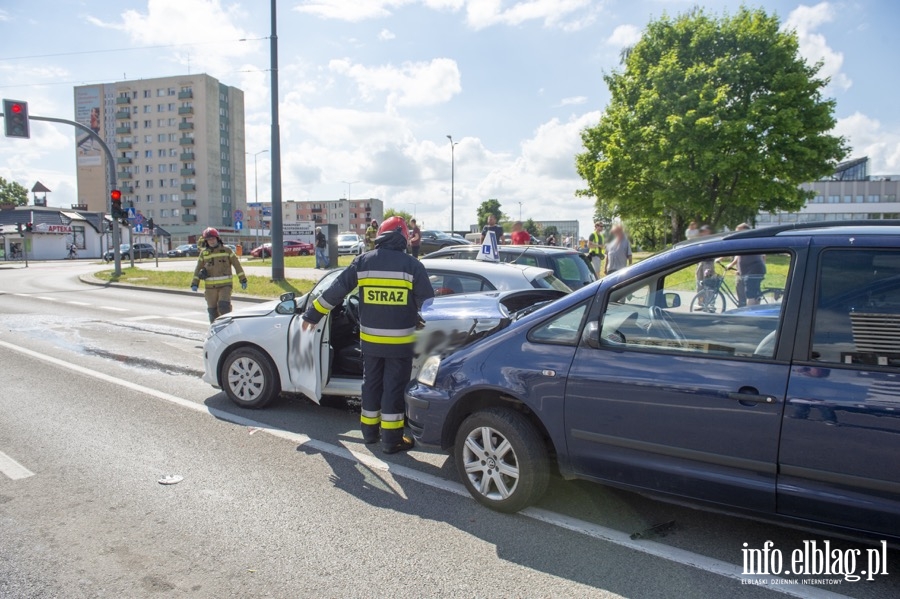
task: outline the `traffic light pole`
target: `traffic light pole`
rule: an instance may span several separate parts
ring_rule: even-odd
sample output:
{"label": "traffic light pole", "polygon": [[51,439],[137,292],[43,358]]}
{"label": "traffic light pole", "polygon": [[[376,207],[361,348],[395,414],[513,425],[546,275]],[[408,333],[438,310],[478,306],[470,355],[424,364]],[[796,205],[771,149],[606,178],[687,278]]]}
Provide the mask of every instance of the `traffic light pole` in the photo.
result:
{"label": "traffic light pole", "polygon": [[[107,159],[108,169],[108,183],[107,198],[112,189],[116,189],[116,173],[115,158],[107,144],[98,134],[88,127],[78,122],[59,118],[33,116],[29,115],[29,120],[65,124],[73,126],[86,133],[94,140],[98,142],[104,151]],[[118,220],[113,217],[114,273],[115,276],[121,276],[120,228]],[[108,204],[108,210],[111,214],[111,205]]]}

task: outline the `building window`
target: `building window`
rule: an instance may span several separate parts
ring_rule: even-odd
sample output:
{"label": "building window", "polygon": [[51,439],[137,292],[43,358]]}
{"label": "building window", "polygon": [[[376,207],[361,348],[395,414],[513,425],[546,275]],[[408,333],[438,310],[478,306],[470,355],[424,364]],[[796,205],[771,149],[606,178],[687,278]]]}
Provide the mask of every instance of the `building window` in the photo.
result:
{"label": "building window", "polygon": [[175,88],[168,88],[167,92],[169,96],[173,96],[177,93]]}
{"label": "building window", "polygon": [[840,196],[836,195],[831,195],[829,196],[828,197],[828,203],[832,204],[835,203],[839,203],[840,201]]}
{"label": "building window", "polygon": [[172,209],[172,216],[175,217],[179,217],[180,215],[180,210],[176,208],[174,209]]}
{"label": "building window", "polygon": [[891,203],[896,202],[896,196],[892,194],[890,195],[881,196],[883,199],[880,201],[887,203]]}
{"label": "building window", "polygon": [[145,150],[144,154],[145,158],[151,158],[153,157],[153,153],[152,150]]}
{"label": "building window", "polygon": [[161,88],[160,88],[156,90],[157,92],[157,97],[164,97],[166,94],[166,90]]}
{"label": "building window", "polygon": [[151,90],[148,89],[143,91],[143,96],[144,98],[148,98],[152,97],[152,93]]}
{"label": "building window", "polygon": [[857,203],[864,203],[865,199],[866,198],[862,195],[856,195],[855,198],[854,202]]}
{"label": "building window", "polygon": [[879,203],[880,201],[880,196],[878,195],[869,195],[867,199],[868,203]]}
{"label": "building window", "polygon": [[143,126],[146,130],[146,128],[151,128],[152,126],[152,121],[150,120],[144,120],[143,122]]}
{"label": "building window", "polygon": [[144,138],[144,143],[152,143],[153,140],[152,135],[145,135]]}
{"label": "building window", "polygon": [[167,110],[170,111],[175,111],[176,109],[176,104],[174,103],[169,103],[167,106]]}
{"label": "building window", "polygon": [[149,195],[146,195],[146,200],[148,203],[152,203],[153,201],[153,197],[151,194],[147,194]]}

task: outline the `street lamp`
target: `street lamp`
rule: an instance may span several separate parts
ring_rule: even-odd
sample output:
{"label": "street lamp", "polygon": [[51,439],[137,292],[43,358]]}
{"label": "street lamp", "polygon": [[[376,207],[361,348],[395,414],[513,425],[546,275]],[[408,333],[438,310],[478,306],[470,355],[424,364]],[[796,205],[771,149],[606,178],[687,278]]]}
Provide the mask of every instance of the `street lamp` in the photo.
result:
{"label": "street lamp", "polygon": [[458,142],[453,142],[452,135],[447,135],[448,140],[450,141],[451,153],[451,235],[455,230],[454,212],[455,204],[455,156],[454,149]]}
{"label": "street lamp", "polygon": [[351,194],[352,184],[360,182],[357,180],[353,180],[355,181],[341,181],[348,186],[348,189],[347,199],[349,202],[351,198]]}
{"label": "street lamp", "polygon": [[521,221],[522,217],[522,206],[523,202],[520,201],[516,202],[519,204],[519,221]]}
{"label": "street lamp", "polygon": [[266,149],[252,154],[248,152],[245,152],[246,155],[252,155],[254,159],[254,174],[255,192],[256,216],[256,247],[259,247],[259,230],[261,223],[262,210],[258,200],[258,177],[257,158],[259,154],[270,152]]}
{"label": "street lamp", "polygon": [[417,218],[417,204],[419,204],[415,202],[411,202],[407,204],[410,205],[412,205],[414,209],[413,216],[415,218]]}

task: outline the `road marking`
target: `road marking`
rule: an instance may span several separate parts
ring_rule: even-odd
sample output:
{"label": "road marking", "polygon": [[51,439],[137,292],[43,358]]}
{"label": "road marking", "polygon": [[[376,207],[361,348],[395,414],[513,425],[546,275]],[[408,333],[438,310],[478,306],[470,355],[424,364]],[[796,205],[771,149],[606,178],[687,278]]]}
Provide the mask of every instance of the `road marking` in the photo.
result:
{"label": "road marking", "polygon": [[[71,371],[166,401],[184,408],[241,426],[258,429],[268,434],[314,450],[359,463],[365,466],[463,497],[470,498],[469,493],[461,483],[445,479],[404,466],[386,462],[371,455],[310,438],[304,434],[292,432],[201,404],[129,381],[128,381],[0,340],[0,346]],[[812,586],[786,584],[787,580],[772,576],[757,577],[742,575],[741,566],[649,540],[632,540],[627,533],[540,508],[532,508],[521,511],[520,515],[550,525],[672,562],[698,569],[738,581],[754,579],[757,586],[802,599],[846,599],[846,596]]]}
{"label": "road marking", "polygon": [[210,321],[206,320],[201,320],[184,318],[180,317],[170,316],[164,316],[163,318],[170,320],[195,324],[199,324],[208,325]]}
{"label": "road marking", "polygon": [[0,451],[0,471],[9,478],[13,480],[17,480],[27,478],[32,476],[35,474],[6,454]]}
{"label": "road marking", "polygon": [[36,299],[40,299],[53,302],[58,301],[58,299],[56,298],[41,296],[36,296],[35,295]]}
{"label": "road marking", "polygon": [[123,312],[127,312],[130,310],[123,308],[108,306],[100,306],[100,308],[105,310],[112,311]]}
{"label": "road marking", "polygon": [[92,304],[88,303],[75,301],[68,301],[67,303],[72,305],[83,306],[89,306]]}
{"label": "road marking", "polygon": [[145,315],[143,316],[138,316],[125,319],[125,320],[130,321],[143,321],[163,318],[162,316],[150,315]]}

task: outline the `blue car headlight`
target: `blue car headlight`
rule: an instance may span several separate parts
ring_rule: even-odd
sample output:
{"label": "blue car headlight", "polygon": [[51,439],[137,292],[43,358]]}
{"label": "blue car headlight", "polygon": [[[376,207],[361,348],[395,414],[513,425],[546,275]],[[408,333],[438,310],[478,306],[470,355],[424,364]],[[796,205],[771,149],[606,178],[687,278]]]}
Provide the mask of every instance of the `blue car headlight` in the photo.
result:
{"label": "blue car headlight", "polygon": [[441,359],[438,355],[433,355],[426,360],[419,371],[416,379],[418,382],[427,386],[433,387],[435,383],[440,367]]}

